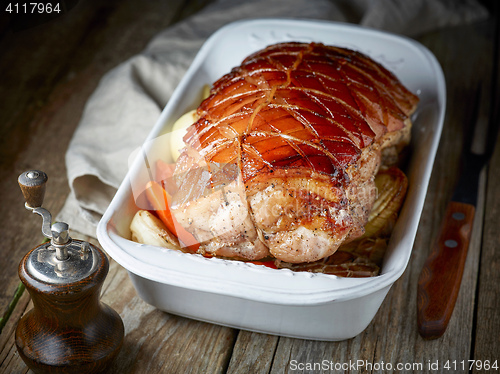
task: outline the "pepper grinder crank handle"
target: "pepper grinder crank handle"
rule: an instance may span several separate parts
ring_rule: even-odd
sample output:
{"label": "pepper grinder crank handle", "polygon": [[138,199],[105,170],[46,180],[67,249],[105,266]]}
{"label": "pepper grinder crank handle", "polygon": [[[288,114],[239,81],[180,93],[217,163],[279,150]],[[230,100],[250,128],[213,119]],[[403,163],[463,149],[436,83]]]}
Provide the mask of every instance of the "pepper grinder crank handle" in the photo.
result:
{"label": "pepper grinder crank handle", "polygon": [[17,326],[15,337],[16,346],[21,357],[30,369],[36,373],[105,373],[122,346],[124,333],[123,323],[117,312],[99,301],[101,288],[109,269],[109,263],[104,253],[98,248],[87,242],[73,239],[69,235],[69,227],[64,221],[51,224],[52,218],[51,213],[42,207],[47,179],[47,175],[41,171],[31,170],[20,175],[18,181],[26,201],[26,208],[43,217],[42,234],[51,240],[34,248],[25,255],[19,266],[19,276],[31,296],[34,307],[21,318]]}

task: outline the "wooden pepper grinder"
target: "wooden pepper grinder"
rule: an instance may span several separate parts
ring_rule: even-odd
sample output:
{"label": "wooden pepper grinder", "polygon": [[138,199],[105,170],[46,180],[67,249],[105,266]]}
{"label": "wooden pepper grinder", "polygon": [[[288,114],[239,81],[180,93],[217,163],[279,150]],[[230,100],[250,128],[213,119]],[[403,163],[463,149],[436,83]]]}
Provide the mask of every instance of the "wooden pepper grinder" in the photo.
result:
{"label": "wooden pepper grinder", "polygon": [[42,232],[50,241],[35,248],[26,254],[19,266],[19,275],[31,297],[35,307],[20,319],[16,331],[16,345],[20,355],[29,368],[36,373],[101,373],[106,371],[122,346],[124,331],[123,323],[119,315],[112,309],[99,301],[101,288],[109,269],[109,263],[104,253],[98,248],[85,241],[70,239],[68,224],[61,222],[51,224],[52,218],[50,212],[41,207],[43,201],[47,176],[44,172],[33,170],[21,174],[18,181],[26,201],[26,209],[43,216]]}

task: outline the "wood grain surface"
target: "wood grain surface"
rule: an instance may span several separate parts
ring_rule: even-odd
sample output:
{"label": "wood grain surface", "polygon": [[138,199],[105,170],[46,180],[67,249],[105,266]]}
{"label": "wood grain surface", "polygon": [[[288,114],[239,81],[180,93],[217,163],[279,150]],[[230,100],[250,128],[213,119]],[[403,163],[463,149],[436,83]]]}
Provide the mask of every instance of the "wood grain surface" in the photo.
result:
{"label": "wood grain surface", "polygon": [[[472,102],[478,83],[482,83],[483,97],[491,98],[479,115],[487,121],[499,109],[498,1],[489,1],[493,14],[488,20],[462,26],[445,28],[417,38],[435,54],[444,71],[447,85],[447,109],[444,128],[410,262],[402,277],[395,283],[371,324],[358,337],[342,342],[308,341],[237,330],[187,319],[156,310],[138,297],[124,269],[112,260],[102,291],[102,301],[117,311],[123,319],[126,332],[123,346],[109,373],[288,373],[315,372],[464,373],[470,370],[445,370],[442,365],[448,361],[487,360],[500,366],[500,299],[499,294],[500,274],[499,242],[500,202],[500,150],[498,146],[489,165],[481,175],[479,198],[460,290],[447,330],[439,339],[428,341],[420,337],[417,328],[417,285],[419,274],[435,240],[458,174],[458,165],[466,120],[472,116]],[[22,256],[42,241],[40,217],[27,213],[17,182],[18,174],[29,169],[43,169],[49,176],[44,206],[54,214],[60,210],[69,192],[64,160],[64,155],[87,100],[104,74],[121,62],[141,51],[156,33],[196,11],[207,2],[201,0],[139,1],[129,0],[81,1],[65,16],[34,28],[15,33],[5,32],[0,42],[0,98],[0,224],[2,236],[0,263],[0,314],[8,317],[0,335],[0,373],[29,373],[14,345],[14,331],[20,317],[32,307],[28,293],[23,291],[14,309],[10,308],[20,284],[17,268]],[[360,360],[367,364],[358,370],[307,370],[306,363],[347,363]],[[383,363],[394,365],[391,370],[377,370],[367,365]],[[397,363],[416,366],[403,370],[396,369]],[[494,372],[472,367],[472,373]],[[429,366],[439,361],[439,369]]]}

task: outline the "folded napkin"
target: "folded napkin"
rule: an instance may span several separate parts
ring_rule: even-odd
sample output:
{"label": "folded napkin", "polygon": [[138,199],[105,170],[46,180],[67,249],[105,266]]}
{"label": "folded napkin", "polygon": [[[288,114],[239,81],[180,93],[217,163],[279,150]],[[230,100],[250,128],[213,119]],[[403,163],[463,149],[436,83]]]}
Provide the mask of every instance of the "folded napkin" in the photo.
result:
{"label": "folded napkin", "polygon": [[87,103],[80,123],[69,146],[66,156],[67,171],[71,192],[57,219],[68,223],[73,230],[95,237],[96,226],[128,170],[128,160],[133,151],[141,146],[195,55],[206,39],[219,28],[235,20],[265,17],[315,19],[354,23],[410,36],[416,36],[440,27],[462,24],[487,18],[487,10],[474,0],[252,0],[218,0],[206,7],[198,13],[174,25],[156,36],[142,53],[124,62],[105,75]]}

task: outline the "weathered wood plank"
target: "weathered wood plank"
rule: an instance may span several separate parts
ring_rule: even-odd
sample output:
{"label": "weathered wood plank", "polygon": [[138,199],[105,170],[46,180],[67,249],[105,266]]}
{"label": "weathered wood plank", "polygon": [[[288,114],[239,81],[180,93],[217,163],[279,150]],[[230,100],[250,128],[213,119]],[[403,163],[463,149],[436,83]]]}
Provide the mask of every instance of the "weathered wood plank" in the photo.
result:
{"label": "weathered wood plank", "polygon": [[[500,178],[500,141],[496,139],[496,149],[488,166],[488,184],[484,216],[484,225],[481,258],[481,270],[479,274],[477,309],[474,343],[474,352],[473,359],[480,360],[483,365],[482,371],[478,366],[474,366],[474,373],[480,373],[486,371],[484,365],[487,359],[490,365],[497,364],[500,368],[500,341],[498,337],[500,329],[500,298],[499,294],[500,274],[500,258],[498,253],[500,249],[500,236],[499,232],[500,212],[500,196],[499,192]],[[496,54],[494,63],[496,82],[492,82],[496,88],[496,92],[492,102],[493,110],[490,120],[500,122],[500,37],[498,33],[500,29],[500,4],[496,1],[493,9],[496,14]]]}
{"label": "weathered wood plank", "polygon": [[24,365],[17,352],[15,345],[15,331],[18,321],[26,310],[32,309],[32,304],[28,292],[24,292],[19,301],[11,316],[0,335],[0,373],[10,374],[13,373],[23,373],[27,371],[26,365]]}
{"label": "weathered wood plank", "polygon": [[270,370],[273,358],[279,337],[270,335],[251,332],[241,330],[238,335],[237,340],[232,353],[227,373],[235,374],[240,373],[244,374],[249,373],[268,373]]}
{"label": "weathered wood plank", "polygon": [[[495,360],[500,368],[500,342],[498,333],[500,329],[500,298],[499,294],[500,274],[500,260],[498,253],[500,246],[500,236],[498,227],[500,214],[500,196],[497,191],[500,181],[500,148],[498,146],[489,166],[488,175],[488,192],[485,205],[483,239],[481,257],[481,270],[479,279],[476,324],[475,328],[474,353],[472,359],[484,361],[489,360],[492,364]],[[476,368],[475,373],[484,372]]]}

